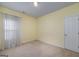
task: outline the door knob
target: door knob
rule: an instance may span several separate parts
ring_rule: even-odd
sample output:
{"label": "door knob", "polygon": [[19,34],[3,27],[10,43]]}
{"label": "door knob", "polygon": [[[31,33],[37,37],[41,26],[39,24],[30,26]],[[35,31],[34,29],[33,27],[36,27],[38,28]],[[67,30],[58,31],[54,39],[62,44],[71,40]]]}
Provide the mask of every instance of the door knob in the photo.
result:
{"label": "door knob", "polygon": [[67,36],[67,34],[64,34],[64,36]]}
{"label": "door knob", "polygon": [[79,36],[79,31],[78,34]]}

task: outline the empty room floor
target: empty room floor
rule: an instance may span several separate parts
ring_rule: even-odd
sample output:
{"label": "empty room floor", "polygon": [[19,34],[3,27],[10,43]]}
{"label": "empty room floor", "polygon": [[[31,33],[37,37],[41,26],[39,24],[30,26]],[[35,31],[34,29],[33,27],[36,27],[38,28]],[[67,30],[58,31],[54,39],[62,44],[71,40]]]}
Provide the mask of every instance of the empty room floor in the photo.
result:
{"label": "empty room floor", "polygon": [[75,57],[79,56],[79,53],[74,52],[66,49],[57,47],[52,45],[50,45],[46,43],[44,43],[40,41],[33,41],[29,42],[25,44],[15,48],[7,49],[3,51],[0,52],[0,55],[8,55],[10,57],[67,57],[65,56],[71,57]]}

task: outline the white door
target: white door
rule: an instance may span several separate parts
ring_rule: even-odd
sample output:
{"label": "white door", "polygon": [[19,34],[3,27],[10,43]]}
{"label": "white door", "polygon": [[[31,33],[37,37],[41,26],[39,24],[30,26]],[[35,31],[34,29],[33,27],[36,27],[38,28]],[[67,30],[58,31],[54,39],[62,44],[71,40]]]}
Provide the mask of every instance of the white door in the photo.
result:
{"label": "white door", "polygon": [[68,16],[70,17],[65,17],[65,23],[64,21],[65,25],[64,28],[65,28],[64,32],[64,36],[65,40],[64,39],[65,47],[65,48],[73,51],[79,52],[79,40],[78,35],[79,37],[79,32],[78,27],[79,29],[78,25],[79,27],[79,21],[77,16]]}

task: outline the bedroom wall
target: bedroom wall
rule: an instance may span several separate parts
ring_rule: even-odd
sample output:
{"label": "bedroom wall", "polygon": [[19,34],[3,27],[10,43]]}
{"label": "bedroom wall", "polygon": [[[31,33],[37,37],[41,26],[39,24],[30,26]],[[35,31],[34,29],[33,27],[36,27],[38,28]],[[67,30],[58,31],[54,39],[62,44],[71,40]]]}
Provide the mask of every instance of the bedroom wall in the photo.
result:
{"label": "bedroom wall", "polygon": [[[54,12],[52,12],[44,16],[38,17],[40,18],[35,18],[31,16],[23,14],[23,13],[9,9],[1,6],[0,9],[0,13],[3,13],[16,16],[21,17],[20,22],[20,32],[21,34],[20,35],[21,43],[25,43],[33,40],[37,40],[38,39],[39,40],[47,43],[50,44],[60,47],[64,47],[64,17],[70,15],[78,14],[79,13],[79,9],[78,6],[79,8],[79,3],[75,3],[77,4],[72,5],[56,11]],[[0,46],[2,49],[3,45],[2,46],[3,39],[3,35],[4,37],[3,32],[2,26],[3,27],[2,23],[3,19],[2,21],[2,16],[0,16]]]}
{"label": "bedroom wall", "polygon": [[70,15],[79,14],[79,3],[75,3],[77,4],[71,5],[62,9],[58,10],[54,12],[52,12],[44,16],[39,17],[38,20],[38,37],[39,39],[38,40],[45,42],[49,44],[50,44],[60,47],[64,47],[64,17]]}
{"label": "bedroom wall", "polygon": [[[36,19],[34,17],[26,15],[20,12],[6,8],[1,6],[0,9],[0,13],[2,13],[12,15],[17,16],[21,18],[20,21],[20,35],[21,43],[25,43],[33,40],[36,40]],[[1,48],[1,43],[3,39],[4,34],[3,36],[2,33],[3,35],[3,20],[1,15],[0,18],[0,46]]]}

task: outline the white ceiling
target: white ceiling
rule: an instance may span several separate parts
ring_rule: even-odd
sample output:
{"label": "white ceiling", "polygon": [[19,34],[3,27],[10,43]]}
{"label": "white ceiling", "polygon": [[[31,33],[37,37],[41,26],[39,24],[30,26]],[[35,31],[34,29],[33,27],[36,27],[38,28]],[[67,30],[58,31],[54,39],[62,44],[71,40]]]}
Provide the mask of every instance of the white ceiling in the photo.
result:
{"label": "white ceiling", "polygon": [[33,4],[33,2],[0,2],[0,6],[1,4],[3,6],[17,11],[26,13],[28,15],[36,17],[42,16],[55,11],[67,6],[68,6],[70,5],[75,3],[71,2],[38,2],[38,7],[35,7]]}

